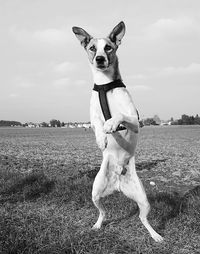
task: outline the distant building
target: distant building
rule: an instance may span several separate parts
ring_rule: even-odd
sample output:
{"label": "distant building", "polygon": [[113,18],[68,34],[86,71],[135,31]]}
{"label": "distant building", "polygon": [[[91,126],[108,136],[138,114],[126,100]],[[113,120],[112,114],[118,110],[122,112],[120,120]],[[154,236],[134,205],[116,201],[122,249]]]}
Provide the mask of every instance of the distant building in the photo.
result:
{"label": "distant building", "polygon": [[71,123],[66,123],[65,126],[67,128],[85,128],[86,129],[91,128],[91,124],[87,122],[86,123],[82,122],[77,122],[79,123],[75,122],[76,123],[69,122]]}
{"label": "distant building", "polygon": [[36,124],[35,124],[31,122],[29,123],[27,123],[27,127],[30,128],[36,128]]}
{"label": "distant building", "polygon": [[76,128],[73,124],[69,124],[68,127],[71,128]]}
{"label": "distant building", "polygon": [[83,124],[82,123],[78,123],[77,126],[79,128],[83,128]]}
{"label": "distant building", "polygon": [[84,122],[83,127],[87,129],[87,128],[91,128],[91,124],[89,123],[85,123]]}

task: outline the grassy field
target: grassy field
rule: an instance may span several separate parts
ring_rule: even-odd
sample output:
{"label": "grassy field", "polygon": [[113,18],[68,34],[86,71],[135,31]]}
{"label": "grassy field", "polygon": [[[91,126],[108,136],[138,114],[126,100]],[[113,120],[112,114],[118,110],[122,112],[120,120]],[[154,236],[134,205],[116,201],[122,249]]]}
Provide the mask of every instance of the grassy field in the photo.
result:
{"label": "grassy field", "polygon": [[[93,181],[101,163],[101,154],[95,143],[94,135],[91,130],[75,129],[64,129],[46,128],[36,129],[0,128],[0,253],[11,254],[19,253],[74,254],[95,253],[110,254],[135,253],[140,254],[195,254],[200,253],[200,126],[180,127],[142,127],[136,155],[136,165],[138,173],[145,187],[152,208],[148,218],[153,226],[165,239],[164,243],[155,243],[142,225],[138,217],[137,205],[120,193],[116,193],[104,199],[104,203],[107,211],[107,219],[101,230],[95,232],[90,229],[97,219],[98,213],[91,200],[91,190]],[[150,185],[151,180],[155,182],[155,186]]]}

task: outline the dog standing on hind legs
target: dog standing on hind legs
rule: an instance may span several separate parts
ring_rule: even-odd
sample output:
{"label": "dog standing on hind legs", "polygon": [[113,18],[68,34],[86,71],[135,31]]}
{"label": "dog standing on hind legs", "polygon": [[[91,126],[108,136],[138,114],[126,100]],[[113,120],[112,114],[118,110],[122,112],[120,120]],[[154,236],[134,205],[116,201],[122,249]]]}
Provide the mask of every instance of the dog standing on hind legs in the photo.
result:
{"label": "dog standing on hind legs", "polygon": [[[90,102],[90,115],[92,128],[94,129],[97,143],[103,154],[103,160],[99,171],[93,183],[92,198],[94,205],[99,209],[99,217],[93,228],[96,229],[100,228],[105,217],[105,211],[100,199],[116,191],[122,191],[128,197],[137,202],[140,211],[139,216],[141,221],[155,241],[159,242],[164,239],[152,228],[147,219],[150,208],[143,185],[137,175],[135,165],[135,151],[139,129],[138,117],[137,112],[130,95],[122,81],[119,69],[118,60],[116,52],[125,33],[125,26],[124,22],[120,22],[112,31],[108,37],[99,39],[91,37],[84,29],[77,27],[73,27],[72,29],[78,39],[87,52],[95,83]],[[104,104],[108,104],[106,110]]]}

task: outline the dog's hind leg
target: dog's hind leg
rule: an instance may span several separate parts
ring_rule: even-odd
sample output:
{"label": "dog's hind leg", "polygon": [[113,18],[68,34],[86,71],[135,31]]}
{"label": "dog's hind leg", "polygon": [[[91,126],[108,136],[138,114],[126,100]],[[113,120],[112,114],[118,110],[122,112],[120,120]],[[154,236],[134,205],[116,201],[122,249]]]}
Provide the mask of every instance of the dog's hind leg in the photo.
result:
{"label": "dog's hind leg", "polygon": [[98,173],[95,178],[93,185],[92,194],[92,199],[94,204],[97,208],[99,211],[99,216],[97,222],[94,224],[93,229],[98,229],[100,228],[105,217],[105,210],[101,201],[102,200],[100,200],[106,190],[106,189],[108,182],[108,178],[106,177],[109,160],[108,162],[108,156],[105,156],[103,159],[100,169]]}
{"label": "dog's hind leg", "polygon": [[140,211],[139,213],[139,217],[141,221],[148,231],[153,239],[157,242],[161,242],[163,239],[152,227],[149,223],[147,217],[148,214],[150,210],[150,206],[143,186],[142,183],[137,175],[135,168],[135,162],[134,157],[129,161],[128,170],[126,174],[127,175],[121,176],[121,183],[120,188],[123,193],[128,197],[134,200],[138,205]]}

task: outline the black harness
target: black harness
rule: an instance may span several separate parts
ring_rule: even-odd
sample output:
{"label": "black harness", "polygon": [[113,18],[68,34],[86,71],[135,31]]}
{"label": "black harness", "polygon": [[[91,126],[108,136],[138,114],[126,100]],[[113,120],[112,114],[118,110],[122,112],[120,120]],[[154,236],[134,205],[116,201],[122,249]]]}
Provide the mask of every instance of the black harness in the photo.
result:
{"label": "black harness", "polygon": [[[93,90],[98,92],[99,96],[100,105],[102,110],[103,116],[104,114],[105,121],[111,118],[112,117],[110,112],[107,97],[107,92],[115,88],[124,87],[124,88],[126,87],[122,81],[123,80],[118,79],[103,85],[98,85],[94,84],[94,86]],[[127,128],[123,127],[125,126],[119,125],[116,131],[124,130]],[[139,121],[139,115],[137,110],[138,118]]]}

